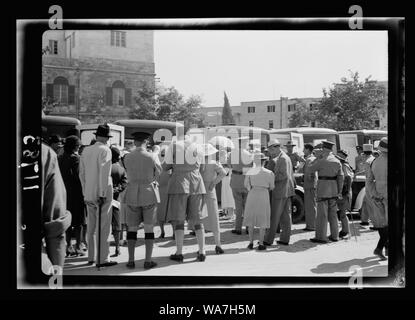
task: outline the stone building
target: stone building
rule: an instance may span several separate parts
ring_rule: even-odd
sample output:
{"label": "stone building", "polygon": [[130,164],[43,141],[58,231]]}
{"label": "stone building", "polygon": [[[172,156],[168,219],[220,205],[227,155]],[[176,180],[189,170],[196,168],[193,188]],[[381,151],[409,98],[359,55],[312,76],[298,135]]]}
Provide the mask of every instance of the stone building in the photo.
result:
{"label": "stone building", "polygon": [[[268,129],[277,129],[289,127],[289,119],[300,103],[304,105],[311,110],[320,100],[320,98],[291,98],[283,97],[278,100],[271,100],[253,101],[241,102],[241,106],[233,106],[231,107],[233,115],[235,121],[235,125],[252,126]],[[210,126],[216,126],[221,125],[221,121],[222,107],[206,107],[201,109],[205,117],[205,122]]]}
{"label": "stone building", "polygon": [[134,102],[134,95],[142,85],[154,86],[155,78],[153,31],[149,30],[78,30],[74,31],[60,30],[52,30],[44,32],[42,40],[42,48],[47,50],[42,59],[42,98],[47,102],[44,110],[46,114],[76,117],[83,123],[95,123],[128,118],[129,112]]}

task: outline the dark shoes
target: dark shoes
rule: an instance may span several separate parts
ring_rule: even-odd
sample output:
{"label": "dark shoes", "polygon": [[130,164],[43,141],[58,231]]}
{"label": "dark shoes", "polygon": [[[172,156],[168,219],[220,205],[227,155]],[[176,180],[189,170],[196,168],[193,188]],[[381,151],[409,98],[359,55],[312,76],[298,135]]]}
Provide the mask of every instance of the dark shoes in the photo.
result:
{"label": "dark shoes", "polygon": [[195,236],[196,235],[195,231],[192,231],[188,234]]}
{"label": "dark shoes", "polygon": [[310,241],[314,243],[319,243],[324,244],[328,243],[328,241],[315,238],[310,239]]}
{"label": "dark shoes", "polygon": [[231,230],[232,233],[240,235],[242,234],[242,231],[240,230]]}
{"label": "dark shoes", "polygon": [[121,255],[120,250],[118,249],[116,249],[115,253],[109,257],[116,257],[120,255]]}
{"label": "dark shoes", "polygon": [[224,251],[220,246],[216,246],[215,249],[216,254],[223,254],[224,252]]}
{"label": "dark shoes", "polygon": [[153,268],[157,266],[157,263],[153,261],[149,261],[151,262],[144,262],[144,269],[149,269]]}
{"label": "dark shoes", "polygon": [[266,246],[262,244],[261,246],[261,244],[256,248],[259,250],[266,250]]}
{"label": "dark shoes", "polygon": [[277,243],[278,244],[285,245],[289,245],[289,243],[278,240]]}
{"label": "dark shoes", "polygon": [[118,262],[114,261],[108,261],[110,262],[105,262],[101,264],[96,264],[96,267],[108,267],[113,266],[118,264]]}
{"label": "dark shoes", "polygon": [[206,256],[207,255],[198,253],[197,258],[198,261],[204,262],[206,258]]}
{"label": "dark shoes", "polygon": [[369,224],[369,222],[361,222],[360,225],[363,226],[368,226]]}
{"label": "dark shoes", "polygon": [[338,239],[336,239],[331,236],[329,236],[328,239],[333,242],[336,242],[340,240]]}
{"label": "dark shoes", "polygon": [[376,248],[373,253],[379,257],[381,261],[387,260],[387,259],[383,254],[381,249]]}
{"label": "dark shoes", "polygon": [[74,248],[72,247],[74,246],[68,246],[66,250],[66,257],[75,256],[76,254],[76,252]]}
{"label": "dark shoes", "polygon": [[339,234],[339,238],[343,238],[347,236],[348,236],[349,233],[348,232],[340,231]]}
{"label": "dark shoes", "polygon": [[263,245],[267,246],[271,246],[272,244],[265,241],[263,241]]}
{"label": "dark shoes", "polygon": [[134,269],[135,267],[135,262],[134,261],[130,261],[126,264],[127,268]]}
{"label": "dark shoes", "polygon": [[248,244],[247,249],[252,250],[253,250],[253,243],[249,243],[249,246]]}
{"label": "dark shoes", "polygon": [[182,262],[183,262],[184,258],[182,254],[172,254],[171,256],[170,254],[170,259],[175,261]]}
{"label": "dark shoes", "polygon": [[93,265],[95,262],[96,261],[88,261],[88,265]]}

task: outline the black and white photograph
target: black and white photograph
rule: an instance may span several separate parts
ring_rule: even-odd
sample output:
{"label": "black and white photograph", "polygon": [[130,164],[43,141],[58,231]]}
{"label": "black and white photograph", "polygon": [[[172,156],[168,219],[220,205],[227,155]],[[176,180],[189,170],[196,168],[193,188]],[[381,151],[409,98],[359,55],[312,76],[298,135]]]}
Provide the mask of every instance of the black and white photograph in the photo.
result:
{"label": "black and white photograph", "polygon": [[[126,19],[66,20],[59,15],[66,7],[54,6],[48,17],[30,29],[31,21],[17,20],[17,217],[17,289],[75,288],[172,287],[179,284],[189,287],[307,287],[378,288],[405,287],[404,167],[403,102],[404,90],[402,34],[404,19],[370,20],[354,18],[346,11],[343,19],[225,19]],[[25,81],[33,72],[38,82],[31,84],[32,98],[23,96],[28,87]],[[32,281],[28,274],[41,274],[43,281]],[[28,227],[34,223],[40,226],[34,231]]]}

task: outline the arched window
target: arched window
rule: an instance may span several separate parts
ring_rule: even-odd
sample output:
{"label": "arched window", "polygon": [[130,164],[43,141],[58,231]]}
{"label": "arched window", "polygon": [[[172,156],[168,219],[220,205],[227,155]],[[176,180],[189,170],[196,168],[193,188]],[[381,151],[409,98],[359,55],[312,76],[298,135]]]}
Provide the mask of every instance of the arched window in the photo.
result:
{"label": "arched window", "polygon": [[53,86],[53,98],[62,104],[68,104],[68,98],[69,84],[67,79],[63,77],[58,77],[54,79]]}

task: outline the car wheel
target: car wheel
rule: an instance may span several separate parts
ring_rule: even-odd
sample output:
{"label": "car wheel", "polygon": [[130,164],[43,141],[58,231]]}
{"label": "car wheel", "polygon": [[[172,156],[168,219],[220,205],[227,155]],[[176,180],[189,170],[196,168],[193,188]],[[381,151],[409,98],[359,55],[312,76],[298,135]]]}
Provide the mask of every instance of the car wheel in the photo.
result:
{"label": "car wheel", "polygon": [[295,224],[300,223],[304,220],[305,216],[304,211],[304,203],[303,199],[300,195],[296,194],[296,195],[292,197],[292,223]]}

